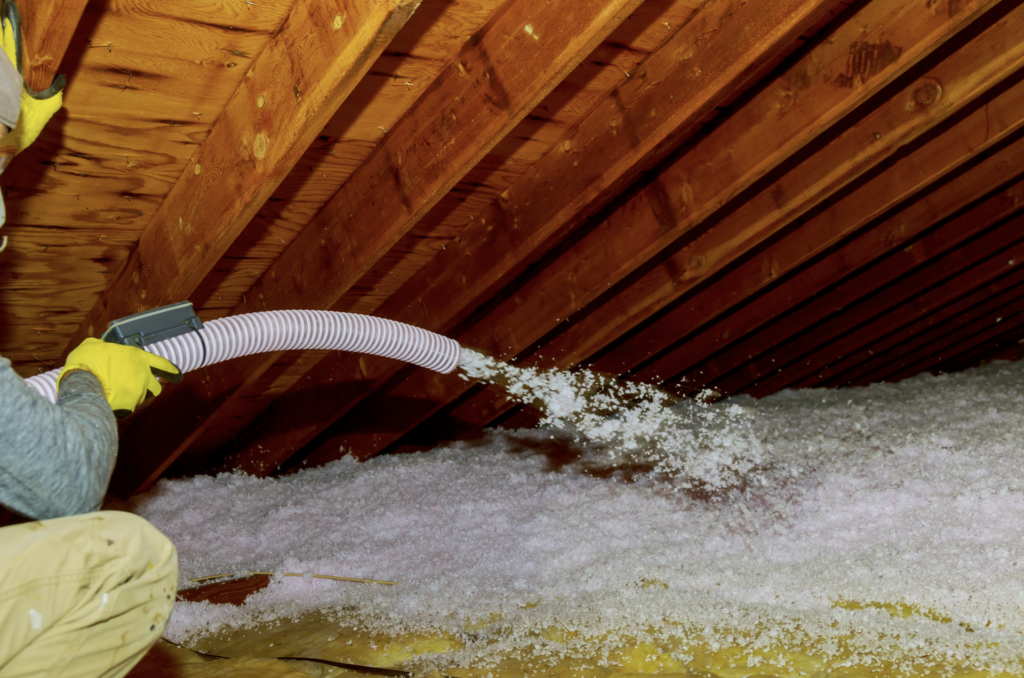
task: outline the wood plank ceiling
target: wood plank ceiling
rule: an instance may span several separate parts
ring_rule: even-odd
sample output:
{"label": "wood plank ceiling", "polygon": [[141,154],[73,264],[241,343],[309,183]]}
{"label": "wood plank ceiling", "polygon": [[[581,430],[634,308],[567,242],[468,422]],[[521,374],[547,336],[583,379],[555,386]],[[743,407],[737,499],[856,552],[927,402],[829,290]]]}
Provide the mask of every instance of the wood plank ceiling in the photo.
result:
{"label": "wood plank ceiling", "polygon": [[[251,311],[304,308],[375,314],[450,335],[464,345],[531,366],[596,369],[690,393],[706,388],[761,397],[783,388],[861,384],[968,366],[992,357],[1015,355],[1024,329],[1024,77],[1024,6],[1017,0],[382,0],[89,0],[72,36],[26,34],[31,56],[67,44],[60,70],[69,76],[64,106],[37,142],[2,174],[10,242],[0,269],[0,350],[25,377],[59,364],[69,350],[119,316],[189,298],[204,320]],[[202,369],[126,422],[114,488],[126,495],[166,475],[232,467],[263,475],[304,463],[419,448],[493,424],[530,425],[535,414],[515,407],[498,391],[381,358],[311,351],[255,356]]]}

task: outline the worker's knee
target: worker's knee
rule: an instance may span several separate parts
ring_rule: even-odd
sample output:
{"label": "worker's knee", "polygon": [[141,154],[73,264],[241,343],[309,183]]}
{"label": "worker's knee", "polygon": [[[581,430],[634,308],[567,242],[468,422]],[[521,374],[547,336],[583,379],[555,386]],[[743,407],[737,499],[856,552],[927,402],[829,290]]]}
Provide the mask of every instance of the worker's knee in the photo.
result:
{"label": "worker's knee", "polygon": [[38,522],[29,523],[3,528],[0,538],[0,561],[9,565],[0,571],[0,592],[5,588],[2,575],[21,581],[34,580],[49,582],[65,580],[72,572],[74,578],[89,582],[88,588],[96,592],[108,591],[124,582],[142,579],[150,582],[167,580],[176,583],[177,571],[177,555],[173,544],[147,521],[130,513],[114,511],[101,511]]}
{"label": "worker's knee", "polygon": [[99,512],[8,528],[0,542],[0,557],[9,552],[8,567],[0,569],[0,625],[5,626],[5,633],[0,635],[0,668],[24,670],[25,674],[60,675],[69,662],[82,669],[84,675],[124,675],[162,633],[173,607],[177,580],[177,553],[170,541],[144,519],[124,512]]}
{"label": "worker's knee", "polygon": [[[95,651],[81,653],[76,661],[102,661],[102,647],[125,647],[124,667],[134,663],[163,633],[174,605],[178,573],[177,551],[170,541],[147,521],[132,514],[120,512],[97,512],[95,527],[100,549],[109,548],[118,554],[109,564],[119,561],[116,568],[108,570],[115,578],[105,575],[96,616],[83,618],[97,631],[88,643]],[[103,608],[102,601],[108,601],[107,609]]]}
{"label": "worker's knee", "polygon": [[95,530],[100,539],[100,549],[109,548],[113,553],[108,552],[107,557],[115,554],[124,564],[124,577],[140,578],[152,583],[170,584],[176,588],[178,569],[177,551],[171,541],[147,521],[133,514],[115,511],[102,511],[91,515],[96,516]]}

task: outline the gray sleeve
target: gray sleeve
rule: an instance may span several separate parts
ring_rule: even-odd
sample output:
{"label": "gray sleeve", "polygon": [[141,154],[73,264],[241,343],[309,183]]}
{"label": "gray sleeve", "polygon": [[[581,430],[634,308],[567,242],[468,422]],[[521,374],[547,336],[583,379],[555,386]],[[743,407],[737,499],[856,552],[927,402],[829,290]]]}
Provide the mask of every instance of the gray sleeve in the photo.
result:
{"label": "gray sleeve", "polygon": [[58,402],[55,406],[40,395],[15,373],[7,359],[0,357],[0,504],[31,518],[44,519],[84,513],[98,509],[105,495],[117,454],[117,425],[98,380],[88,372],[80,371],[70,374],[62,381]]}

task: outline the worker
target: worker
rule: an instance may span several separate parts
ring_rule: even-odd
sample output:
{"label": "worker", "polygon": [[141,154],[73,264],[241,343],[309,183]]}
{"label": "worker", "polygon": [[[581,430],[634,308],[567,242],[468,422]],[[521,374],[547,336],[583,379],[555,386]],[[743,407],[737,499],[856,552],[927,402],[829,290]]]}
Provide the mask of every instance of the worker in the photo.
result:
{"label": "worker", "polygon": [[[117,455],[117,430],[114,412],[128,413],[162,389],[157,375],[180,381],[180,373],[172,363],[139,349],[87,339],[70,354],[59,378],[57,403],[51,403],[25,384],[5,358],[0,357],[0,504],[34,521],[0,527],[0,676],[118,677],[126,675],[163,633],[175,600],[178,571],[177,553],[170,541],[144,520],[127,512],[99,511]],[[4,24],[4,48],[9,58],[0,57],[0,133],[20,151],[35,138],[55,108],[50,100],[39,102],[23,94],[23,83],[12,56],[11,21]]]}

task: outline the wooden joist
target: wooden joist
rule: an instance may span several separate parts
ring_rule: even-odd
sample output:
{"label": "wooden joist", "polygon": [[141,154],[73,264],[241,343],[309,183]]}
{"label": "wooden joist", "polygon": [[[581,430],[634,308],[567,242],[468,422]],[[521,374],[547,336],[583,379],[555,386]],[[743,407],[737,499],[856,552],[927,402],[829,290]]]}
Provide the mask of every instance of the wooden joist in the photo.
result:
{"label": "wooden joist", "polygon": [[[528,349],[569,317],[713,213],[901,73],[942,44],[991,5],[983,3],[956,6],[960,11],[906,20],[907,4],[876,1],[866,6],[683,155],[663,168],[659,176],[545,267],[458,339],[462,344],[508,359]],[[909,142],[1012,72],[1016,23],[997,22],[997,44],[976,47],[962,58],[972,70],[981,61],[977,79],[953,73],[943,62],[935,67],[942,76],[950,75],[950,85],[935,93],[934,83],[917,80],[897,99],[887,102],[838,135],[831,144],[775,182],[776,191],[765,190],[729,214],[642,279],[652,284],[633,284],[607,304],[608,314],[593,313],[577,320],[562,334],[526,361],[530,365],[569,367],[639,323],[674,297],[676,288],[693,288],[845,184]],[[401,436],[417,423],[414,411],[406,422],[403,412],[388,416],[389,430],[358,438],[339,434],[322,442],[309,461],[315,464],[346,447],[365,457]],[[849,90],[835,85],[848,74],[848,56],[866,42],[884,42],[882,35],[903,47],[890,63]],[[426,393],[435,411],[465,392],[468,386],[456,379],[417,374],[390,395],[407,398]],[[490,418],[508,406],[488,402],[488,390],[460,405],[458,416],[466,422],[475,414]],[[353,421],[363,420],[373,412],[368,405],[354,412]],[[1000,49],[1011,49],[1011,57],[991,63]],[[386,398],[375,397],[377,413],[386,410]],[[353,442],[372,444],[361,452]]]}
{"label": "wooden joist", "polygon": [[[650,382],[671,381],[696,369],[714,353],[785,313],[797,303],[830,286],[894,248],[903,246],[953,210],[964,206],[1001,178],[1012,158],[1024,159],[1021,141],[954,181],[953,190],[944,189],[935,199],[945,201],[945,211],[928,210],[929,200],[914,203],[906,214],[899,214],[871,227],[871,235],[859,237],[834,256],[796,273],[791,281],[787,276],[894,208],[995,145],[1024,126],[1024,81],[974,106],[970,114],[958,120],[838,198],[782,239],[731,271],[712,286],[698,292],[660,318],[656,326],[642,330],[591,364],[594,370],[620,373],[632,370],[635,380]],[[764,290],[770,290],[755,302],[727,316],[727,312]],[[746,360],[741,352],[733,352],[731,359]],[[695,375],[691,387],[699,387],[701,378]],[[867,282],[873,290],[881,281]]]}
{"label": "wooden joist", "polygon": [[[1024,220],[1015,219],[992,229],[959,248],[916,270],[910,275],[887,287],[884,294],[872,295],[870,304],[861,303],[815,327],[811,333],[799,336],[774,351],[769,352],[736,374],[737,378],[745,383],[737,389],[724,390],[723,382],[715,382],[714,387],[728,393],[741,390],[756,397],[767,395],[817,374],[823,374],[828,365],[880,338],[900,329],[904,324],[959,297],[962,292],[986,285],[1015,266],[1015,256],[992,255],[1024,238],[1021,226]],[[926,300],[927,306],[919,307],[914,306],[926,292],[931,295]],[[940,292],[928,291],[940,285]],[[792,369],[780,371],[786,365]],[[730,388],[735,380],[729,379]]]}
{"label": "wooden joist", "polygon": [[[1019,278],[1015,273],[1024,262],[1020,240],[1003,249],[1003,241],[988,233],[982,240],[987,243],[994,240],[996,249],[993,255],[960,274],[951,276],[926,292],[881,314],[852,333],[845,345],[879,334],[882,340],[901,334],[907,327],[921,321],[936,321],[940,318],[949,318],[954,323],[962,320],[976,323],[973,314],[1003,316],[1007,313],[1006,304],[1013,306],[1021,293],[1019,288],[1010,290],[1010,299],[1000,298],[1004,295],[993,295],[985,302],[966,308],[961,305],[965,297],[970,297],[977,290],[988,290],[1011,283]],[[900,347],[905,353],[891,365],[879,371],[876,381],[897,380],[911,375],[906,368],[926,358],[936,355],[935,345],[952,330],[959,331],[954,324],[939,327],[931,337],[932,343],[928,350],[933,352],[924,355],[908,346]],[[816,385],[839,370],[826,368],[794,384],[796,388]],[[1012,237],[1008,229],[1015,229],[1023,233],[1024,218],[1018,217],[996,230],[1003,238]],[[985,308],[991,303],[996,303],[995,308]]]}
{"label": "wooden joist", "polygon": [[62,60],[87,4],[87,0],[51,0],[47,2],[23,2],[18,5],[22,25],[23,51],[23,75],[27,84],[34,90],[41,91],[49,87],[57,74]]}
{"label": "wooden joist", "polygon": [[[791,45],[799,34],[833,7],[832,2],[792,0],[777,4],[768,21],[762,7],[744,3],[721,3],[698,11],[673,37],[641,64],[629,78],[483,213],[377,313],[445,334],[543,254],[553,240],[570,232],[590,211],[609,200],[637,175],[637,171],[660,157],[706,115],[736,91],[759,66]],[[336,419],[368,390],[348,389],[345,399],[330,405],[312,395],[329,383],[385,382],[400,368],[392,361],[339,355],[323,360],[316,376],[300,381],[280,402],[268,410],[264,423],[254,427],[236,461],[237,467],[255,473],[271,470],[312,438],[323,425]],[[419,374],[417,383],[431,391],[430,378]],[[310,422],[297,431],[296,418]]]}
{"label": "wooden joist", "polygon": [[963,370],[991,361],[1000,360],[1019,360],[1024,358],[1024,350],[1021,346],[1021,342],[1024,337],[1024,323],[1013,323],[1014,326],[997,334],[990,332],[980,333],[985,338],[972,346],[964,345],[961,352],[951,357],[944,356],[941,362],[930,367],[928,371],[937,372],[951,372]]}
{"label": "wooden joist", "polygon": [[282,27],[263,50],[217,120],[212,129],[150,221],[137,246],[69,342],[65,355],[85,338],[101,333],[112,319],[187,298],[270,195],[418,5],[420,0],[364,0],[359,3],[302,1],[295,6]]}
{"label": "wooden joist", "polygon": [[825,380],[818,380],[821,386],[834,387],[851,384],[865,385],[889,375],[907,360],[906,356],[926,346],[954,328],[973,321],[978,317],[997,309],[1021,303],[1021,297],[1024,292],[1024,265],[984,287],[966,294],[958,300],[935,313],[913,322],[874,345],[869,349],[856,352],[858,361],[852,369],[843,369],[849,358],[828,367],[833,376]]}
{"label": "wooden joist", "polygon": [[[696,391],[713,382],[730,394],[748,382],[728,380],[725,374],[780,345],[888,285],[927,261],[951,251],[982,231],[1015,213],[1024,199],[1024,182],[1016,183],[962,214],[956,214],[978,201],[1024,162],[1024,140],[1018,139],[918,200],[851,243],[842,257],[849,265],[834,272],[834,262],[826,259],[782,283],[760,298],[757,310],[748,306],[664,357],[665,364],[652,363],[649,369],[686,378],[677,388],[683,392]],[[808,287],[828,291],[809,299],[793,297]],[[869,254],[883,251],[888,242],[893,254],[872,264]],[[936,223],[941,227],[928,233]]]}
{"label": "wooden joist", "polygon": [[[467,41],[461,52],[394,128],[387,133],[356,171],[247,294],[234,313],[290,308],[328,309],[470,169],[639,4],[641,0],[616,0],[609,2],[510,0],[480,32]],[[204,371],[202,382],[179,390],[179,396],[144,414],[128,433],[129,441],[147,453],[136,455],[130,466],[123,464],[114,480],[119,492],[126,494],[152,481],[196,438],[229,397],[274,363],[275,355],[238,359]],[[188,428],[163,437],[154,451],[151,434],[164,416],[186,424]]]}
{"label": "wooden joist", "polygon": [[989,312],[965,326],[944,336],[917,353],[907,357],[900,370],[887,376],[885,380],[898,381],[926,371],[939,370],[944,363],[963,360],[963,354],[976,352],[980,347],[997,345],[1002,341],[1000,337],[1007,335],[1021,337],[1021,329],[1024,325],[1024,303],[1018,298],[1002,307]]}
{"label": "wooden joist", "polygon": [[179,590],[176,597],[176,601],[194,602],[198,603],[205,601],[211,604],[221,605],[225,604],[242,605],[249,596],[269,586],[271,575],[259,574],[239,577],[216,581],[191,588]]}
{"label": "wooden joist", "polygon": [[[989,90],[1024,64],[1024,8],[1019,8],[959,49],[867,115],[846,128],[822,150],[808,158],[715,224],[710,230],[653,267],[627,289],[573,325],[543,350],[569,365],[583,360],[676,300],[693,291],[785,229],[818,204]],[[835,234],[827,223],[808,230],[826,235],[825,243],[805,246],[812,252],[795,252],[798,261],[825,249],[850,232]],[[770,261],[767,270],[756,273],[771,280],[785,270],[783,266]],[[909,181],[904,197],[921,187]],[[972,156],[970,143],[963,152],[964,160]],[[1016,120],[1012,112],[1005,117]]]}

